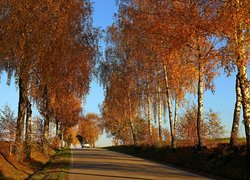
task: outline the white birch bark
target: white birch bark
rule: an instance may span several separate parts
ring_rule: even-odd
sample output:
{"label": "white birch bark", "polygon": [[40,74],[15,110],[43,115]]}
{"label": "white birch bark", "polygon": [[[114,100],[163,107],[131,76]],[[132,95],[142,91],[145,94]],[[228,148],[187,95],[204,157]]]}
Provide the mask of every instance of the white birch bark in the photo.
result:
{"label": "white birch bark", "polygon": [[231,133],[230,142],[230,146],[235,147],[238,143],[238,133],[239,129],[240,115],[241,109],[242,103],[241,105],[242,97],[241,90],[239,82],[239,80],[238,76],[239,76],[237,73],[236,80],[236,87],[235,85],[236,92],[236,99],[233,118],[233,123]]}
{"label": "white birch bark", "polygon": [[29,100],[27,100],[26,115],[26,130],[25,137],[26,135],[25,142],[25,148],[26,158],[30,159],[31,157],[31,119],[32,113],[31,104]]}
{"label": "white birch bark", "polygon": [[162,143],[162,104],[160,96],[161,89],[159,85],[158,88],[158,118],[159,132],[159,142]]}
{"label": "white birch bark", "polygon": [[132,111],[132,106],[130,96],[128,93],[128,97],[129,109],[129,119],[131,131],[134,143],[134,147],[135,146],[137,145],[137,141],[136,136],[134,129],[134,125]]}
{"label": "white birch bark", "polygon": [[204,146],[203,141],[202,130],[203,122],[204,106],[203,101],[204,103],[204,75],[203,70],[200,62],[199,64],[199,71],[198,88],[198,105],[197,122],[197,135],[198,139],[197,146],[198,150],[201,150],[203,147]]}
{"label": "white birch bark", "polygon": [[[247,66],[248,62],[247,53],[247,48],[246,33],[245,35],[246,30],[243,25],[244,25],[243,22],[239,21],[237,25],[236,34],[235,32],[236,38],[235,38],[237,49],[237,60],[236,62],[238,70],[239,76],[239,80],[242,96],[242,101],[243,113],[245,129],[246,138],[247,140],[246,144],[249,160],[250,158],[250,89],[248,77],[247,72]],[[244,5],[241,3],[244,1],[237,0],[237,10],[240,12]]]}
{"label": "white birch bark", "polygon": [[152,104],[151,99],[149,95],[147,95],[147,99],[148,109],[148,114],[147,112],[148,116],[148,125],[149,135],[151,143],[152,143],[152,115],[151,110]]}
{"label": "white birch bark", "polygon": [[[178,105],[178,100],[176,96],[175,105],[175,111],[174,120],[173,129],[173,133],[174,139],[176,136],[176,126],[178,118],[178,110],[179,106]],[[176,144],[174,144],[174,148],[176,148]]]}
{"label": "white birch bark", "polygon": [[173,132],[173,120],[172,116],[173,118],[171,99],[170,94],[169,90],[170,91],[168,80],[167,72],[167,68],[165,64],[163,62],[164,71],[164,75],[166,90],[167,101],[169,116],[170,125],[171,141],[171,148],[174,149],[175,144],[175,140]]}
{"label": "white birch bark", "polygon": [[19,96],[18,109],[17,126],[16,134],[15,143],[16,146],[14,151],[15,151],[16,156],[19,161],[21,161],[21,157],[23,152],[23,144],[24,126],[25,113],[26,107],[26,89],[24,81],[20,76],[19,79]]}

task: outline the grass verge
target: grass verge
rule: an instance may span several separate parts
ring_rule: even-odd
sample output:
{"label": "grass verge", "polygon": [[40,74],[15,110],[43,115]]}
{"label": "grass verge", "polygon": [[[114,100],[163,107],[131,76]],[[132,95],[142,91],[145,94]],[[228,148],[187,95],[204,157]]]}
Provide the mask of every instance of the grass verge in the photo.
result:
{"label": "grass verge", "polygon": [[67,179],[67,174],[69,166],[71,153],[70,150],[71,149],[61,149],[63,150],[58,150],[54,156],[52,157],[50,161],[43,166],[44,167],[29,177],[32,179]]}
{"label": "grass verge", "polygon": [[144,146],[114,146],[112,147],[106,147],[106,149],[123,153],[162,163],[167,163],[190,170],[194,172],[198,172],[204,175],[208,175],[230,179],[244,179],[242,180],[250,179],[250,165],[243,150],[236,152],[231,150],[226,150],[220,146],[216,148],[210,149],[206,149],[203,151],[199,152],[193,147],[177,148],[174,152],[168,147]]}

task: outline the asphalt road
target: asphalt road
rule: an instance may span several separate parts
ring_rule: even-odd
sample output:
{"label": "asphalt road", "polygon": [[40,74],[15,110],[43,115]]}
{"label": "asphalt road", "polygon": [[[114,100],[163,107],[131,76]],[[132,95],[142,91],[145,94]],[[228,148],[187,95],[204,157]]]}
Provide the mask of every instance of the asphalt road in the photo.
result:
{"label": "asphalt road", "polygon": [[69,179],[76,180],[84,179],[89,180],[110,180],[135,179],[139,180],[141,179],[150,180],[154,179],[158,180],[163,179],[199,179],[207,179],[207,178],[187,172],[171,167],[131,156],[102,149],[71,149],[71,163],[69,171]]}

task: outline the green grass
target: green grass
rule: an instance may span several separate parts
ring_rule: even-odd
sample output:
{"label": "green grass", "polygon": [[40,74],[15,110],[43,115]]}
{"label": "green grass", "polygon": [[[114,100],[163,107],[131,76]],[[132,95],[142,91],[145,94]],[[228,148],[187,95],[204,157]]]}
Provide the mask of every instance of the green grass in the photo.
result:
{"label": "green grass", "polygon": [[32,176],[30,177],[33,179],[66,179],[70,161],[71,154],[70,149],[65,149],[61,150],[58,150],[54,156],[51,159],[42,169]]}
{"label": "green grass", "polygon": [[171,164],[194,172],[198,172],[204,175],[209,175],[215,177],[220,177],[230,179],[250,179],[250,164],[247,160],[244,147],[239,147],[239,149],[235,152],[229,149],[226,149],[226,145],[221,144],[216,148],[211,149],[207,149],[198,152],[194,147],[187,147],[177,148],[174,152],[168,147],[144,146],[126,146],[106,147],[110,150],[124,153],[158,162]]}

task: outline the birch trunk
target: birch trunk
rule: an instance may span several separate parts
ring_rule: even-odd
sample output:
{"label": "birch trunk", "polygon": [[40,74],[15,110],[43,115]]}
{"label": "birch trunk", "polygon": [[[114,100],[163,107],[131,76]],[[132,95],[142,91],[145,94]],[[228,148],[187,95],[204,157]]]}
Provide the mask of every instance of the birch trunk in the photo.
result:
{"label": "birch trunk", "polygon": [[29,159],[31,158],[31,147],[32,149],[31,144],[31,119],[32,113],[31,104],[29,100],[27,100],[27,107],[26,111],[27,109],[26,120],[26,130],[25,137],[26,135],[25,142],[25,148],[26,158]]}
{"label": "birch trunk", "polygon": [[230,146],[234,147],[237,146],[238,142],[238,132],[239,128],[240,116],[241,109],[242,103],[241,105],[242,97],[241,90],[239,82],[239,74],[237,74],[236,79],[236,101],[234,111],[233,119],[233,123],[231,133],[230,142]]}
{"label": "birch trunk", "polygon": [[[247,141],[246,144],[248,159],[250,162],[250,90],[248,77],[247,72],[247,67],[249,62],[248,53],[249,55],[248,47],[249,49],[248,38],[249,27],[246,21],[245,17],[240,17],[238,20],[237,24],[237,28],[234,34],[234,38],[236,46],[235,48],[236,50],[236,63],[238,70],[238,75],[239,81],[242,97],[242,105],[244,122],[246,138]],[[244,4],[245,2],[246,1],[236,0],[237,8],[236,6],[238,12],[242,11],[242,7],[244,9],[246,4]]]}
{"label": "birch trunk", "polygon": [[249,84],[247,76],[247,68],[244,66],[240,66],[239,69],[239,75],[240,73],[239,79],[242,96],[242,101],[243,113],[245,129],[246,136],[247,142],[246,144],[248,156],[250,157],[250,97],[249,88]]}
{"label": "birch trunk", "polygon": [[[178,104],[178,100],[176,97],[175,104],[175,113],[174,117],[173,132],[173,136],[176,137],[176,127],[178,116],[178,108],[179,108]],[[176,144],[174,144],[174,148],[176,148]]]}
{"label": "birch trunk", "polygon": [[[237,29],[235,34],[236,36],[235,41],[236,39],[237,51],[237,62],[236,62],[238,70],[239,77],[239,81],[242,95],[242,101],[243,113],[245,129],[246,137],[247,142],[246,143],[248,158],[250,162],[250,90],[248,77],[247,73],[248,57],[247,58],[248,50],[248,44],[246,32],[250,29],[246,29],[244,22],[240,19],[237,25]],[[238,11],[242,10],[243,6],[244,6],[243,1],[237,0],[237,9]]]}
{"label": "birch trunk", "polygon": [[59,133],[59,122],[60,121],[56,120],[56,137],[58,137]]}
{"label": "birch trunk", "polygon": [[152,105],[150,96],[148,95],[147,94],[147,98],[148,110],[148,126],[150,141],[151,144],[152,142],[152,118],[151,109]]}
{"label": "birch trunk", "polygon": [[64,134],[63,127],[62,123],[61,121],[60,129],[61,133],[60,131],[61,138],[60,136],[61,142],[60,140],[61,144],[61,148],[65,147],[64,146],[64,137],[63,132]]}
{"label": "birch trunk", "polygon": [[45,117],[44,124],[43,139],[43,150],[44,154],[48,154],[48,150],[47,146],[49,141],[48,139],[49,135],[49,119],[47,115]]}
{"label": "birch trunk", "polygon": [[48,150],[47,145],[49,141],[48,142],[49,132],[49,116],[48,101],[48,96],[47,87],[45,84],[44,93],[44,119],[45,117],[44,122],[43,138],[43,150],[44,154],[48,155],[46,154],[48,154]]}
{"label": "birch trunk", "polygon": [[24,126],[24,122],[26,106],[26,89],[24,81],[22,78],[19,78],[19,95],[18,110],[17,125],[16,136],[15,143],[16,147],[15,150],[16,156],[19,161],[21,161],[21,157],[23,152],[23,144]]}
{"label": "birch trunk", "polygon": [[169,114],[170,127],[171,139],[171,148],[174,149],[175,147],[175,138],[173,132],[173,122],[172,107],[170,95],[170,91],[169,93],[170,90],[168,82],[167,69],[166,65],[163,64],[164,70],[164,76],[166,89],[167,101],[168,108]]}
{"label": "birch trunk", "polygon": [[134,129],[133,117],[132,112],[132,106],[130,96],[128,95],[129,110],[129,121],[131,129],[132,136],[133,138],[134,146],[138,145],[137,144],[137,142],[136,135]]}
{"label": "birch trunk", "polygon": [[202,150],[204,146],[203,141],[203,137],[202,133],[203,123],[204,105],[203,106],[204,98],[204,77],[203,70],[201,66],[201,64],[199,64],[199,72],[198,89],[198,105],[197,122],[197,135],[198,139],[197,146],[198,150]]}
{"label": "birch trunk", "polygon": [[158,118],[159,132],[159,142],[162,143],[162,105],[160,95],[161,90],[159,86],[158,87]]}
{"label": "birch trunk", "polygon": [[249,158],[250,156],[250,94],[249,83],[247,75],[247,68],[244,66],[240,66],[239,69],[239,75],[240,73],[239,80],[241,89],[242,97],[242,101],[243,113],[245,129],[246,137],[246,141],[247,139],[246,145]]}

